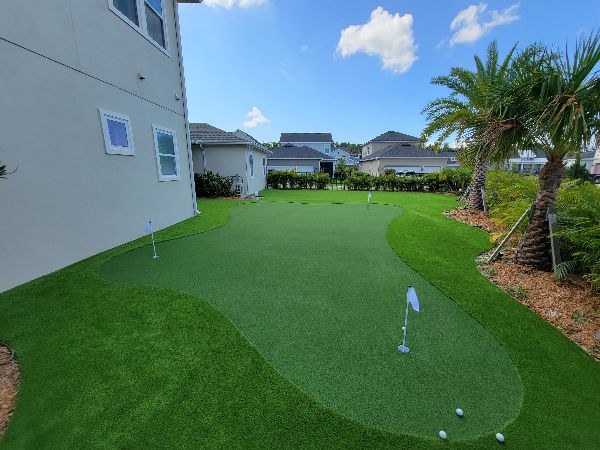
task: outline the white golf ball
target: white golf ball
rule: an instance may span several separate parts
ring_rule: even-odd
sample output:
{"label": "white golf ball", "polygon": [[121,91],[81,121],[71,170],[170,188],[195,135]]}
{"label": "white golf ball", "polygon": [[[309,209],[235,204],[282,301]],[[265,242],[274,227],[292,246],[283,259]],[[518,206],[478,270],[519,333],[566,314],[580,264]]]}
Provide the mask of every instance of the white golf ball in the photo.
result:
{"label": "white golf ball", "polygon": [[464,413],[462,409],[461,408],[457,408],[456,411],[457,416],[462,417],[463,417]]}
{"label": "white golf ball", "polygon": [[496,438],[500,443],[504,443],[505,439],[505,437],[500,433],[496,433]]}
{"label": "white golf ball", "polygon": [[438,434],[441,439],[445,440],[447,439],[447,435],[445,431],[441,430]]}

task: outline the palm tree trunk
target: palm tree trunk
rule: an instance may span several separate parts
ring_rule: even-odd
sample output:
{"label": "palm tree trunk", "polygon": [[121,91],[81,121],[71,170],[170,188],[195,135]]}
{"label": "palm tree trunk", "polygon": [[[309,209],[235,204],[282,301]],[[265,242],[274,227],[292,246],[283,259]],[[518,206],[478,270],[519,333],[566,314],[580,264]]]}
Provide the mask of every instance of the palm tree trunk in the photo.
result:
{"label": "palm tree trunk", "polygon": [[487,173],[487,163],[482,152],[479,152],[476,156],[473,180],[470,186],[471,190],[469,195],[468,208],[483,211],[484,209],[482,194],[482,189],[485,188]]}
{"label": "palm tree trunk", "polygon": [[529,266],[543,270],[551,270],[552,266],[550,236],[547,218],[548,209],[555,207],[557,194],[561,181],[564,175],[564,166],[562,158],[550,156],[549,160],[543,167],[539,176],[539,188],[534,205],[534,210],[516,253],[516,262]]}

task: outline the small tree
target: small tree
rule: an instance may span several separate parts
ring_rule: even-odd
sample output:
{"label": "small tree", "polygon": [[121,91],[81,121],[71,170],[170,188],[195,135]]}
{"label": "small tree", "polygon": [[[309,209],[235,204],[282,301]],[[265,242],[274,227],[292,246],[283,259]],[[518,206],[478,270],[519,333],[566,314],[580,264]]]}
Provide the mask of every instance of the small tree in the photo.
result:
{"label": "small tree", "polygon": [[581,163],[581,156],[579,152],[577,152],[575,163],[568,167],[565,172],[565,178],[570,179],[579,179],[583,181],[589,181],[590,177],[590,174],[586,167]]}
{"label": "small tree", "polygon": [[343,180],[347,177],[348,173],[349,166],[346,163],[345,157],[341,157],[338,161],[334,174],[335,177],[340,179]]}

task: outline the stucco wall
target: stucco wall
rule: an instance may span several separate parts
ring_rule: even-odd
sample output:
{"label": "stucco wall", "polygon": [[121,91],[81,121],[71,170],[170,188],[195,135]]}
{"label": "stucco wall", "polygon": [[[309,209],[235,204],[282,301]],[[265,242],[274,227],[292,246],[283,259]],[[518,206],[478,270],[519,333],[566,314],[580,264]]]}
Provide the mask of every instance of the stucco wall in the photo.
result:
{"label": "stucco wall", "polygon": [[320,160],[316,159],[280,159],[268,158],[268,168],[271,170],[283,170],[281,169],[290,170],[296,167],[306,168],[309,167],[313,168],[314,173],[318,173],[320,169]]}
{"label": "stucco wall", "polygon": [[369,161],[364,161],[360,162],[359,167],[359,171],[365,173],[372,175],[378,175],[379,171],[379,161],[377,160],[371,160]]}
{"label": "stucco wall", "polygon": [[[182,95],[175,31],[174,6],[172,0],[165,1],[167,27],[171,44],[171,57],[167,56],[109,10],[107,0],[11,2],[4,5],[0,20],[0,36],[28,48],[24,49],[0,40],[0,76],[2,91],[0,161],[11,169],[18,166],[18,171],[5,180],[1,180],[0,197],[3,212],[0,216],[0,291],[7,289],[99,252],[143,235],[146,221],[151,219],[157,230],[194,215],[183,101],[175,101],[175,94]],[[129,116],[135,148],[135,156],[111,155],[106,153],[98,107]],[[180,170],[180,180],[159,182],[152,124],[175,130]],[[137,72],[143,72],[147,80],[138,80]],[[31,52],[43,53],[58,63]],[[72,68],[86,72],[93,77],[80,73]]]}
{"label": "stucco wall", "polygon": [[366,173],[373,175],[380,175],[384,173],[386,169],[391,168],[401,172],[402,170],[427,173],[433,171],[439,171],[438,167],[443,168],[447,166],[447,158],[384,158],[376,160],[364,161],[360,163],[360,171]]}
{"label": "stucco wall", "polygon": [[[263,153],[244,146],[236,145],[216,145],[204,144],[204,157],[199,146],[193,145],[192,149],[194,164],[194,171],[198,173],[202,172],[202,163],[205,169],[219,174],[223,176],[231,176],[238,175],[242,177],[246,185],[246,193],[252,193],[264,189],[266,185],[266,177],[263,173],[262,164],[262,158],[267,156]],[[254,160],[254,176],[250,174],[249,157],[252,153]]]}

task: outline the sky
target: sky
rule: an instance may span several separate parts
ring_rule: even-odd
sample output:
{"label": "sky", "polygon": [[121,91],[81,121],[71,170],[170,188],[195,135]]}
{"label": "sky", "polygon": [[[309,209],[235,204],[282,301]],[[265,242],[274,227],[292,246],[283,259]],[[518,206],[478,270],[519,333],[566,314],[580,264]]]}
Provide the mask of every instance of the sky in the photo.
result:
{"label": "sky", "polygon": [[263,142],[279,141],[280,132],[331,132],[335,142],[364,143],[389,129],[419,136],[426,122],[421,112],[428,102],[449,92],[445,89],[431,84],[432,77],[445,74],[454,66],[473,68],[473,55],[483,56],[490,41],[496,38],[502,56],[516,43],[521,48],[535,41],[562,48],[600,27],[600,1],[594,0],[488,0],[483,2],[454,0],[206,0],[201,4],[180,4],[180,20],[190,122],[205,122],[228,131],[242,129]]}

